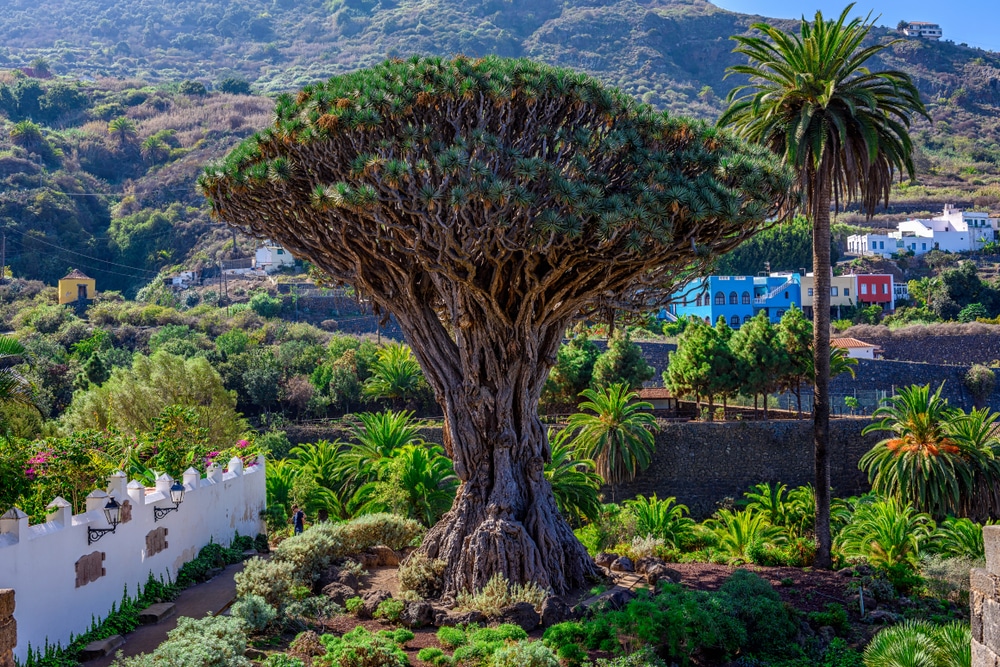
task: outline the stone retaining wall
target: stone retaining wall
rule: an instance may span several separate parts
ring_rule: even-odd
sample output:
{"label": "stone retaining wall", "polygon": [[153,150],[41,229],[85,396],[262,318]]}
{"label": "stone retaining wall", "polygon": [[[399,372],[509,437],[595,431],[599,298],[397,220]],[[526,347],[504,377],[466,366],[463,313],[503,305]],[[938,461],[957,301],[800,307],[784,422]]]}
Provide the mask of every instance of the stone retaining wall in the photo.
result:
{"label": "stone retaining wall", "polygon": [[15,605],[15,592],[11,589],[0,589],[0,667],[14,667],[13,650],[17,642],[16,622],[13,616]]}
{"label": "stone retaining wall", "polygon": [[[773,420],[769,421],[735,421],[716,423],[692,422],[660,422],[661,429],[656,436],[656,451],[652,465],[632,482],[615,488],[614,498],[618,501],[639,495],[675,496],[679,502],[687,505],[695,518],[704,518],[712,514],[725,498],[737,498],[753,485],[762,482],[779,482],[794,486],[811,483],[813,479],[812,420]],[[831,419],[831,474],[833,490],[839,497],[865,493],[869,488],[865,474],[858,469],[858,460],[882,437],[877,434],[861,435],[861,430],[871,421],[864,419]],[[289,426],[284,430],[293,444],[321,440],[350,439],[350,433],[343,427]],[[420,429],[421,436],[432,442],[441,443],[441,427],[425,427]],[[612,499],[612,489],[606,488],[605,497]]]}
{"label": "stone retaining wall", "polygon": [[986,552],[986,569],[975,568],[971,571],[970,584],[971,624],[972,638],[972,667],[1000,667],[1000,526],[984,526],[983,533]]}

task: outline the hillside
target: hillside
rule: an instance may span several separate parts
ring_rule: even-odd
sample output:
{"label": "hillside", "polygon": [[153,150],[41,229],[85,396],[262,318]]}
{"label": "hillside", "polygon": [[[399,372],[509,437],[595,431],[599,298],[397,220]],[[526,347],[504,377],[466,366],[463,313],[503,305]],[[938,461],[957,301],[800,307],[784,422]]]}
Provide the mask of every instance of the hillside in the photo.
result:
{"label": "hillside", "polygon": [[[16,275],[52,281],[71,266],[96,274],[104,286],[134,293],[162,269],[181,263],[206,265],[232,253],[231,235],[208,219],[192,183],[199,168],[269,121],[270,95],[389,57],[418,53],[523,56],[587,71],[659,108],[711,120],[716,118],[735,79],[724,80],[726,67],[737,62],[729,36],[747,32],[753,22],[767,19],[725,11],[703,0],[365,0],[289,1],[235,0],[229,3],[102,0],[28,2],[13,0],[0,17],[0,101],[0,183],[0,227],[8,228],[8,253]],[[881,64],[912,73],[928,103],[934,121],[915,123],[919,182],[898,187],[884,224],[905,213],[937,211],[943,203],[1000,207],[1000,55],[945,42],[905,40],[893,45]],[[134,131],[109,132],[109,122],[126,117]],[[899,37],[894,31],[878,28],[873,38],[883,40]],[[855,224],[861,220],[848,212],[841,221]],[[796,22],[777,22],[790,29]]]}

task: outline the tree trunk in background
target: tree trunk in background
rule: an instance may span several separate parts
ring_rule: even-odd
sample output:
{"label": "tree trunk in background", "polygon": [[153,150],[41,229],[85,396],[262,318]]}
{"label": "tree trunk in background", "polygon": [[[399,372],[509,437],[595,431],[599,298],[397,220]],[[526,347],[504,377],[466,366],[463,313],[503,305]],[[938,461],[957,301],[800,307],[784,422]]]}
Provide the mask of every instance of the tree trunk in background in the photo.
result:
{"label": "tree trunk in background", "polygon": [[421,324],[403,316],[400,321],[437,394],[445,415],[444,444],[461,484],[451,510],[427,533],[420,548],[428,557],[445,560],[444,596],[481,589],[495,574],[502,574],[512,583],[534,582],[559,594],[582,586],[597,573],[594,562],[558,510],[549,481],[544,478],[544,466],[551,454],[546,430],[538,415],[539,397],[551,364],[534,360],[554,360],[563,331],[512,331],[501,322],[476,322],[456,332],[457,364],[434,363],[444,342],[440,324],[427,319]]}
{"label": "tree trunk in background", "polygon": [[[814,562],[815,567],[828,568],[832,566],[830,516],[830,478],[829,427],[830,411],[829,388],[830,364],[830,300],[831,288],[830,237],[830,214],[831,192],[829,183],[819,183],[813,192],[819,199],[814,210],[813,250],[814,290],[814,318],[813,337],[815,378],[814,383],[814,435],[816,516],[815,525],[817,550]],[[812,181],[815,185],[819,179],[814,177]]]}

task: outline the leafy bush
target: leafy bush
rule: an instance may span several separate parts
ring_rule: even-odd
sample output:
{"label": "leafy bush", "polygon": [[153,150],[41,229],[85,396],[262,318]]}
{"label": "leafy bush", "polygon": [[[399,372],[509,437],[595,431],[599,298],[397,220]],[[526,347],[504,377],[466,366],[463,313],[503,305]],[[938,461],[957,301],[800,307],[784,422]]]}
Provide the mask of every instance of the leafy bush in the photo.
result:
{"label": "leafy bush", "polygon": [[515,644],[503,647],[494,653],[491,663],[492,667],[561,667],[558,658],[550,649],[540,642],[532,642],[522,641]]}
{"label": "leafy bush", "polygon": [[927,549],[942,556],[977,560],[985,558],[985,550],[983,538],[983,526],[966,518],[948,517],[938,525],[932,539],[927,542]]}
{"label": "leafy bush", "polygon": [[405,605],[403,601],[390,598],[380,603],[373,615],[375,618],[382,619],[392,622],[398,621]]}
{"label": "leafy bush", "polygon": [[929,516],[919,513],[909,505],[904,505],[895,500],[877,500],[857,504],[852,518],[837,538],[838,547],[847,555],[864,558],[872,565],[886,570],[904,568],[913,569],[918,561],[921,542],[930,535],[932,524]]}
{"label": "leafy bush", "polygon": [[434,665],[443,665],[448,664],[449,660],[448,658],[440,648],[434,647],[427,647],[420,650],[417,655],[418,659],[424,662],[430,663]]}
{"label": "leafy bush", "polygon": [[267,603],[263,597],[256,595],[247,595],[239,599],[232,605],[231,612],[232,616],[243,620],[250,631],[258,633],[264,632],[276,619],[278,614],[276,609]]}
{"label": "leafy bush", "polygon": [[462,629],[458,627],[449,627],[445,626],[439,628],[436,636],[439,643],[448,648],[455,649],[468,643],[468,638],[466,632]]}
{"label": "leafy bush", "polygon": [[244,656],[247,646],[244,622],[240,618],[207,616],[201,619],[179,618],[176,628],[168,632],[167,639],[151,653],[116,661],[117,667],[160,667],[165,664],[188,667],[252,667],[252,663]]}
{"label": "leafy bush", "polygon": [[779,544],[785,541],[785,535],[781,528],[771,525],[765,515],[752,510],[734,511],[723,509],[717,513],[715,518],[706,522],[706,526],[712,527],[718,537],[717,549],[732,559],[738,561],[747,559],[750,546],[755,543],[766,543]]}
{"label": "leafy bush", "polygon": [[847,633],[850,629],[847,612],[843,605],[836,603],[827,603],[825,611],[819,612],[810,612],[808,616],[809,622],[816,627],[831,626],[839,633],[843,634]]}
{"label": "leafy bush", "polygon": [[284,654],[272,654],[264,661],[264,667],[305,667],[304,663],[301,658],[286,655]]}
{"label": "leafy bush", "polygon": [[360,597],[353,597],[345,600],[345,609],[350,613],[355,613],[359,608],[363,606],[363,599]]}
{"label": "leafy bush", "polygon": [[392,638],[382,634],[374,634],[360,626],[340,637],[324,634],[320,639],[328,651],[327,655],[314,660],[313,665],[333,667],[404,667],[409,664],[406,655]]}
{"label": "leafy bush", "polygon": [[263,292],[259,292],[251,297],[249,304],[250,308],[259,316],[267,318],[277,317],[280,313],[282,308],[282,301]]}
{"label": "leafy bush", "polygon": [[502,574],[496,573],[481,590],[472,593],[462,590],[456,597],[456,608],[463,610],[473,610],[478,611],[491,618],[499,616],[502,609],[515,603],[524,602],[531,603],[537,610],[541,607],[548,595],[546,591],[533,582],[522,585],[518,584],[511,584]]}
{"label": "leafy bush", "polygon": [[666,665],[650,648],[646,648],[626,656],[617,657],[612,659],[599,659],[596,663],[596,667],[666,667]]}
{"label": "leafy bush", "polygon": [[266,560],[257,557],[247,560],[243,570],[235,575],[236,591],[237,597],[255,596],[263,599],[270,605],[279,606],[290,598],[295,574],[294,564],[289,562],[283,562],[272,559]]}
{"label": "leafy bush", "polygon": [[430,559],[424,552],[416,551],[409,556],[400,564],[398,575],[401,589],[405,591],[414,591],[423,598],[433,598],[438,596],[443,586],[442,576],[447,565],[446,561],[438,559]]}
{"label": "leafy bush", "polygon": [[792,611],[782,603],[780,597],[770,584],[754,573],[741,569],[735,571],[719,590],[720,595],[727,597],[735,617],[743,624],[746,634],[746,647],[760,647],[771,654],[780,655],[789,647],[795,644],[794,640],[798,631],[798,626]]}
{"label": "leafy bush", "polygon": [[507,623],[502,624],[495,628],[481,628],[472,630],[469,636],[469,640],[473,642],[493,642],[516,641],[526,640],[528,636],[524,629],[519,626],[514,624]]}

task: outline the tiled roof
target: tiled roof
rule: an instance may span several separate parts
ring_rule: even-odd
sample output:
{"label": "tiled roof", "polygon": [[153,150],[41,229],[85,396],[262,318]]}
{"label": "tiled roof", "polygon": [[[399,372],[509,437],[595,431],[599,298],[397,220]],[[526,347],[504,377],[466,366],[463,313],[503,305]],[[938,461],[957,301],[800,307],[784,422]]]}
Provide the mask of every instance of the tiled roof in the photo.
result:
{"label": "tiled roof", "polygon": [[654,387],[652,388],[645,388],[641,389],[637,392],[639,399],[646,400],[655,400],[672,398],[672,395],[667,388],[659,387]]}
{"label": "tiled roof", "polygon": [[854,338],[847,337],[845,338],[834,338],[830,340],[831,347],[844,348],[842,349],[857,348],[869,348],[867,347],[875,348],[879,346],[864,342]]}
{"label": "tiled roof", "polygon": [[72,271],[63,278],[63,280],[79,280],[81,279],[90,280],[91,278],[83,273],[79,269],[75,269]]}

